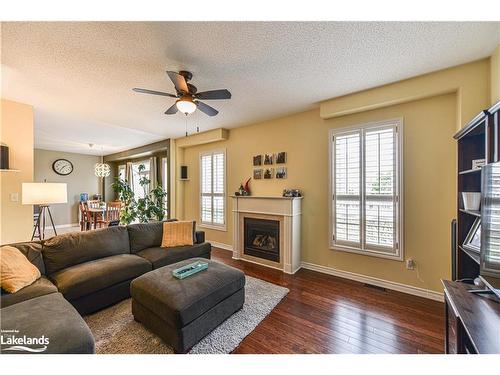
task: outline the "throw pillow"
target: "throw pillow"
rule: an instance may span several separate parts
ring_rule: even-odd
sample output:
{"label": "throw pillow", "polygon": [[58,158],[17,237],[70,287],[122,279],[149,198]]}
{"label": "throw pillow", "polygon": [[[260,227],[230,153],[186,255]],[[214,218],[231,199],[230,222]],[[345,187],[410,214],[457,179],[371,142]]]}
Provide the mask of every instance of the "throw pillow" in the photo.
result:
{"label": "throw pillow", "polygon": [[39,269],[35,266],[16,248],[12,246],[4,246],[0,248],[0,257],[1,269],[0,282],[1,288],[10,293],[14,293],[27,286],[32,284],[36,280],[41,277]]}
{"label": "throw pillow", "polygon": [[193,233],[194,221],[173,221],[169,222],[163,222],[163,231],[162,242],[161,247],[173,247],[180,246],[193,245]]}

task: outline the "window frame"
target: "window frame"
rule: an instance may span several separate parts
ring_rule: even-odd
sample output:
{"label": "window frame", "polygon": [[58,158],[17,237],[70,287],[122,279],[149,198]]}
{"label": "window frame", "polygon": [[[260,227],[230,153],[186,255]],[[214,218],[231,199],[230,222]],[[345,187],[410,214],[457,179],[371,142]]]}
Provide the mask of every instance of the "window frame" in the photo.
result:
{"label": "window frame", "polygon": [[161,165],[160,170],[161,168],[161,175],[162,187],[166,193],[163,203],[164,203],[164,208],[166,213],[165,217],[170,218],[170,211],[169,202],[170,204],[169,196],[170,192],[169,185],[170,180],[169,179],[169,159],[168,155],[164,156],[159,157]]}
{"label": "window frame", "polygon": [[[200,152],[199,157],[199,222],[198,226],[204,228],[222,231],[227,231],[227,162],[226,151],[225,147],[220,149],[215,149],[208,151]],[[212,222],[208,223],[202,220],[202,201],[203,197],[202,186],[202,159],[204,156],[211,155],[212,157],[212,179],[211,183],[213,192],[213,175],[213,155],[218,153],[222,153],[224,166],[223,167],[223,179],[224,177],[223,188],[224,190],[222,194],[224,206],[223,209],[224,210],[223,217],[224,223],[222,224],[213,223],[213,205],[212,208]],[[212,201],[213,199],[214,193],[211,193]]]}
{"label": "window frame", "polygon": [[[403,158],[403,143],[404,139],[403,126],[403,117],[353,125],[346,127],[330,129],[328,138],[329,146],[329,234],[328,242],[330,249],[363,255],[382,258],[399,261],[404,261],[404,202],[403,167],[404,163]],[[396,148],[395,157],[395,196],[397,206],[395,212],[395,237],[396,247],[394,253],[388,253],[386,247],[373,245],[366,246],[366,239],[364,234],[366,217],[363,213],[366,202],[365,181],[365,135],[367,131],[387,128],[395,127],[396,131],[395,144]],[[356,242],[338,241],[334,240],[335,204],[336,200],[334,178],[335,174],[334,147],[334,136],[353,134],[354,133],[360,133],[360,207],[360,239],[359,246]],[[351,245],[356,243],[356,247]]]}

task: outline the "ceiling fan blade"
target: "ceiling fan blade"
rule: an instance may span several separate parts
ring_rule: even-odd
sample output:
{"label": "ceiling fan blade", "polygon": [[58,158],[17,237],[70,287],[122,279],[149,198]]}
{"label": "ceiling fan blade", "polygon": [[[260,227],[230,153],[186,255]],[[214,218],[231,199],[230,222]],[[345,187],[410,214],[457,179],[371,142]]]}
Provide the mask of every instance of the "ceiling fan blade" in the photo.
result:
{"label": "ceiling fan blade", "polygon": [[209,116],[214,116],[218,114],[219,112],[215,109],[212,107],[202,102],[198,101],[195,102],[199,110],[201,110],[201,111]]}
{"label": "ceiling fan blade", "polygon": [[214,90],[202,92],[195,94],[194,96],[199,99],[206,100],[228,99],[232,98],[231,97],[231,93],[226,89],[221,89],[219,90]]}
{"label": "ceiling fan blade", "polygon": [[166,110],[168,111],[165,111],[165,114],[169,115],[174,114],[178,112],[178,109],[175,102],[171,107]]}
{"label": "ceiling fan blade", "polygon": [[174,84],[177,91],[181,91],[185,93],[189,93],[189,89],[186,81],[184,77],[176,72],[171,71],[167,71],[167,74]]}
{"label": "ceiling fan blade", "polygon": [[177,98],[177,96],[172,94],[162,92],[151,90],[139,88],[133,88],[133,91],[141,93],[151,94],[155,95],[166,96],[170,97]]}

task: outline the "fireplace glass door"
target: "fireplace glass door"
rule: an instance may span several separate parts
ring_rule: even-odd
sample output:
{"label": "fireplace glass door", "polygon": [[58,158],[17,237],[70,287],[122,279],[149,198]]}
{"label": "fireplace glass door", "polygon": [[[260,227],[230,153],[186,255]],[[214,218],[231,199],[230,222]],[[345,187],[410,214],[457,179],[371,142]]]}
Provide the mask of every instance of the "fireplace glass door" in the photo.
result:
{"label": "fireplace glass door", "polygon": [[272,220],[253,218],[244,218],[244,254],[280,263],[280,222],[276,220]]}

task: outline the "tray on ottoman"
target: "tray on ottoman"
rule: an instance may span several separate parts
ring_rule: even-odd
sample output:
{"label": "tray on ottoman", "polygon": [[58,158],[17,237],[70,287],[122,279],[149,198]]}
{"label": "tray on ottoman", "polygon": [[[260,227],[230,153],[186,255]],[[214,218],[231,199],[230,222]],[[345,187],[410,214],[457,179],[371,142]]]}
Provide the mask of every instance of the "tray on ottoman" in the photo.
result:
{"label": "tray on ottoman", "polygon": [[[182,353],[186,352],[193,346],[235,312],[242,308],[245,297],[244,291],[245,277],[241,271],[217,262],[199,258],[193,258],[153,270],[133,280],[131,284],[132,310],[135,319],[159,336],[168,344],[172,346],[175,352]],[[208,263],[208,269],[204,271],[181,280],[174,277],[171,271],[199,260]]]}

